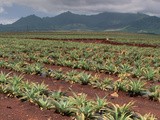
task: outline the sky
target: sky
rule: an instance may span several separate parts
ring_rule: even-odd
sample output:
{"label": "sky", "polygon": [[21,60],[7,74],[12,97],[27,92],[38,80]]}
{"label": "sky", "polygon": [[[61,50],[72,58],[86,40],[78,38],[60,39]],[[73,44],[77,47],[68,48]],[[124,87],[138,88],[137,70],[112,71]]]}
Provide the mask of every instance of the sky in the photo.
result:
{"label": "sky", "polygon": [[52,17],[64,12],[69,11],[79,14],[95,14],[103,12],[112,12],[131,13],[137,13],[137,12],[160,17],[160,0],[0,0],[0,24],[10,24],[14,22],[20,18],[23,17],[34,14],[41,17],[45,17],[47,16]]}

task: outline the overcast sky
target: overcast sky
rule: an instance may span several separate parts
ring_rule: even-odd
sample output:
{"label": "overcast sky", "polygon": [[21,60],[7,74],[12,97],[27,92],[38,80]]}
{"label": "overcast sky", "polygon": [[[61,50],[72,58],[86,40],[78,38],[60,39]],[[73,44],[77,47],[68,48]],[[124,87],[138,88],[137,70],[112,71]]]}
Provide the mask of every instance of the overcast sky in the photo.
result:
{"label": "overcast sky", "polygon": [[54,16],[66,11],[70,11],[74,13],[83,14],[94,14],[102,12],[120,12],[127,13],[125,12],[135,13],[139,12],[151,15],[160,16],[160,0],[0,0],[0,23],[7,24],[11,23],[15,21],[21,17],[24,17],[28,15],[35,14],[41,17],[50,16]]}

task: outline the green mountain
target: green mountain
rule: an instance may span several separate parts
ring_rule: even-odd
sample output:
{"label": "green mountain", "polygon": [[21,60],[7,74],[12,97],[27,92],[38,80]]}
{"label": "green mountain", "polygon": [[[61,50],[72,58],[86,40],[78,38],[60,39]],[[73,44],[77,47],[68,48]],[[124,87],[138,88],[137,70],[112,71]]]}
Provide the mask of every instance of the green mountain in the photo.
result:
{"label": "green mountain", "polygon": [[141,19],[137,21],[135,21],[125,28],[125,31],[133,32],[144,33],[155,33],[160,34],[160,18],[153,16],[151,17],[150,15],[149,17]]}
{"label": "green mountain", "polygon": [[19,20],[12,24],[6,25],[0,25],[0,30],[1,32],[5,31],[3,32],[9,31],[7,32],[16,31],[45,31],[64,30],[88,30],[103,31],[116,30],[134,32],[156,33],[160,33],[160,18],[139,13],[135,14],[131,13],[122,13],[106,12],[94,15],[81,15],[72,13],[68,11],[54,17],[47,17],[41,18],[34,15],[32,15],[25,17],[20,18]]}
{"label": "green mountain", "polygon": [[36,31],[47,30],[51,30],[49,29],[51,28],[47,29],[50,25],[45,21],[41,18],[34,15],[29,15],[31,16],[23,17],[12,24],[8,25],[3,25],[1,30],[0,28],[0,31],[10,31],[8,32],[12,31],[16,31],[14,32],[21,31]]}

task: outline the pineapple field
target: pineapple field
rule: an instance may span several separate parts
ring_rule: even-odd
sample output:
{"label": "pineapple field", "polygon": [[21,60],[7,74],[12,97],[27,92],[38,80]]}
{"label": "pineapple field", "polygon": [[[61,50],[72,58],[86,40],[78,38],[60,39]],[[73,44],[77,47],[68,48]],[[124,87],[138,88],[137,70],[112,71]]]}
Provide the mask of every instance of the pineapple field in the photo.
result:
{"label": "pineapple field", "polygon": [[160,120],[160,35],[148,34],[123,33],[121,32],[22,32],[20,33],[0,33],[0,113],[1,119],[10,120],[10,119],[17,120],[27,119],[28,120],[111,120]]}

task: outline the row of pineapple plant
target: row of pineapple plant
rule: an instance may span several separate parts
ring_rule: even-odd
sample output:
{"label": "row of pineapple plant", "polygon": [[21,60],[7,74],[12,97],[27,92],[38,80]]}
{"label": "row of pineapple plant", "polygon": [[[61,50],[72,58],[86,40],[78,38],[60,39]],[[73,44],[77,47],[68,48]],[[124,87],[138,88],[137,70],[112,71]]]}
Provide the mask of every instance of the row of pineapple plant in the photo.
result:
{"label": "row of pineapple plant", "polygon": [[74,68],[79,68],[87,70],[92,70],[100,72],[103,72],[111,74],[116,74],[127,73],[131,74],[132,77],[138,77],[136,78],[142,77],[145,79],[159,81],[160,77],[160,61],[158,49],[153,49],[149,48],[144,49],[133,47],[132,48],[124,46],[122,47],[118,47],[98,45],[89,44],[80,46],[79,45],[78,43],[52,42],[38,41],[40,42],[34,41],[24,41],[26,42],[19,40],[7,40],[11,42],[14,46],[9,47],[7,42],[6,44],[5,40],[0,42],[4,45],[0,47],[1,51],[0,56],[4,58],[19,59],[30,61],[43,62],[43,63],[52,64],[71,67]]}
{"label": "row of pineapple plant", "polygon": [[68,96],[64,93],[60,91],[52,91],[48,89],[46,85],[42,83],[40,84],[36,84],[31,82],[23,81],[23,77],[21,76],[12,76],[12,78],[9,74],[5,74],[1,72],[0,75],[0,92],[4,93],[11,97],[17,97],[21,100],[29,101],[37,105],[42,109],[54,109],[55,111],[56,112],[60,114],[74,117],[77,120],[96,120],[100,119],[105,120],[118,120],[122,119],[123,120],[127,119],[134,120],[157,120],[155,116],[150,114],[147,114],[143,116],[137,113],[132,110],[133,104],[133,102],[128,103],[121,106],[108,102],[105,97],[100,99],[97,95],[97,99],[95,101],[93,100],[89,100],[87,99],[87,95],[84,94],[78,95],[74,93],[73,92],[73,96]]}
{"label": "row of pineapple plant", "polygon": [[[93,66],[93,67],[97,66],[101,71],[99,72],[105,72],[111,74],[126,74],[124,73],[130,74],[131,77],[142,78],[147,80],[158,81],[159,81],[160,75],[160,68],[156,68],[158,69],[156,70],[152,67],[148,66],[144,67],[140,67],[140,66],[135,69],[132,67],[131,67],[127,64],[120,64],[120,68],[116,67],[113,63],[110,63],[110,64],[102,66],[98,64]],[[85,62],[87,61],[83,60],[76,65],[77,64],[74,64],[75,63],[71,61],[67,61],[63,59],[61,59],[61,62],[56,65],[61,65],[75,68],[81,68],[87,70],[92,70],[90,64],[91,63],[87,63]],[[16,61],[24,61],[19,59]],[[72,65],[73,65],[75,66],[73,67]],[[42,60],[44,60],[43,58]],[[119,72],[120,71],[122,72]]]}
{"label": "row of pineapple plant", "polygon": [[136,96],[140,95],[141,96],[145,96],[153,100],[160,101],[160,86],[158,85],[150,86],[152,87],[148,88],[144,85],[147,83],[140,79],[139,80],[135,79],[133,80],[129,78],[124,74],[121,75],[123,76],[119,76],[120,78],[119,80],[115,81],[109,78],[104,79],[104,80],[97,76],[93,76],[84,72],[70,71],[66,73],[60,70],[53,70],[44,68],[41,64],[30,64],[22,62],[14,63],[14,64],[12,63],[0,62],[0,66],[1,66],[12,69],[16,71],[18,71],[30,74],[35,74],[40,75],[44,77],[51,77],[57,80],[64,80],[71,83],[79,83],[83,85],[90,85],[94,87],[95,88],[99,88],[103,90],[110,90],[127,92],[130,96]]}

